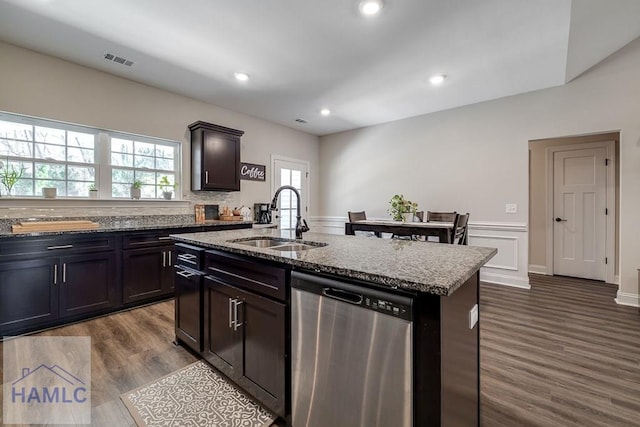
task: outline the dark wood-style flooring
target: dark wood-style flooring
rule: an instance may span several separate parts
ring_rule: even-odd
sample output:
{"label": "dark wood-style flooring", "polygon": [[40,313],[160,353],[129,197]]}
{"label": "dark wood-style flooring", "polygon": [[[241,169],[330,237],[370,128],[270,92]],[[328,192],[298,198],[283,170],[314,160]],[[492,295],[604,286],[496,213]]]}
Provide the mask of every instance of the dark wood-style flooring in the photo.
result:
{"label": "dark wood-style flooring", "polygon": [[[640,309],[615,305],[616,286],[576,279],[535,275],[531,277],[531,291],[482,283],[481,290],[481,417],[483,426],[640,426]],[[39,333],[38,335],[92,336],[92,418],[94,426],[122,426],[135,425],[119,398],[120,394],[145,384],[195,361],[196,356],[184,349],[173,345],[173,302],[168,301]]]}

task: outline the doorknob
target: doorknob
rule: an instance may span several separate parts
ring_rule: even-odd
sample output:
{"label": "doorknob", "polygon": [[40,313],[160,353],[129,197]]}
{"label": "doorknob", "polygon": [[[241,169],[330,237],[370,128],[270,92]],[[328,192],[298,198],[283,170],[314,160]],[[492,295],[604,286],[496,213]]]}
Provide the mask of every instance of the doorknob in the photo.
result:
{"label": "doorknob", "polygon": [[556,217],[555,220],[557,222],[564,222],[568,221],[565,219],[561,219],[563,218]]}

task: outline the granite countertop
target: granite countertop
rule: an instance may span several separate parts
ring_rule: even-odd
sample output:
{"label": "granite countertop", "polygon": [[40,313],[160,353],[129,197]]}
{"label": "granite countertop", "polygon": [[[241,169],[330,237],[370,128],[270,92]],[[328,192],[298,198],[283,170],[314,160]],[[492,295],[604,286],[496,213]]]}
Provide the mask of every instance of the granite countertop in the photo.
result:
{"label": "granite countertop", "polygon": [[[53,231],[15,234],[11,232],[11,225],[24,220],[12,220],[4,219],[0,220],[0,239],[5,238],[17,238],[37,236],[46,236],[63,235],[85,233],[102,233],[107,232],[130,231],[157,230],[171,228],[183,228],[204,226],[213,228],[233,224],[253,224],[253,221],[229,221],[211,220],[204,223],[196,223],[193,215],[173,215],[165,216],[159,215],[153,216],[135,216],[103,217],[59,218],[60,219],[75,219],[90,220],[99,223],[98,229],[63,231]],[[46,221],[57,220],[51,218],[36,218],[40,221]]]}
{"label": "granite countertop", "polygon": [[445,296],[450,295],[497,253],[497,249],[493,248],[444,244],[428,242],[378,238],[358,236],[348,236],[313,233],[304,233],[302,242],[326,243],[327,246],[296,252],[281,252],[266,248],[260,248],[229,242],[231,240],[255,237],[293,237],[289,231],[248,229],[171,235],[174,240],[232,253],[244,255],[291,265],[294,269],[298,268],[372,282],[376,284]]}

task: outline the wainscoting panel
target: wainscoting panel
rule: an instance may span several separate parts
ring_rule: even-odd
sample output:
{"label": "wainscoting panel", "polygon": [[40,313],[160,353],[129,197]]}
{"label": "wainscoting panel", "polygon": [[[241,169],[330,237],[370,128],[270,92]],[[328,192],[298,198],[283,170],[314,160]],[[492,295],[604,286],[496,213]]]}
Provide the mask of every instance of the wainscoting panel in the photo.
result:
{"label": "wainscoting panel", "polygon": [[[498,249],[496,256],[481,270],[480,277],[482,281],[521,288],[530,289],[528,274],[528,244],[527,225],[522,223],[469,222],[469,245],[476,246],[494,247]],[[348,221],[346,217],[317,216],[309,218],[310,229],[314,232],[344,235],[344,224]],[[389,219],[387,218],[371,218],[375,219]]]}

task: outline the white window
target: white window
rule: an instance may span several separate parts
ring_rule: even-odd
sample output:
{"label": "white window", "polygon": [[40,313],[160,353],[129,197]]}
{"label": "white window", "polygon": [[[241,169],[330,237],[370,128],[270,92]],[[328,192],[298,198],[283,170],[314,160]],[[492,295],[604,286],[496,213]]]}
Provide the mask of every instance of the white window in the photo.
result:
{"label": "white window", "polygon": [[141,190],[142,198],[161,198],[163,191],[173,191],[176,183],[176,176],[178,153],[178,143],[163,141],[144,140],[139,137],[134,138],[112,137],[110,142],[112,197],[129,197],[131,185],[137,181],[141,183]]}
{"label": "white window", "polygon": [[[88,197],[90,187],[94,186],[99,189],[101,198],[130,198],[130,186],[136,181],[142,182],[142,198],[153,199],[162,197],[162,191],[173,191],[180,173],[180,144],[176,142],[97,129],[48,120],[21,116],[0,112],[0,195],[10,194],[17,197],[41,197],[43,187],[56,187],[58,197]],[[168,184],[161,185],[165,176]]]}

